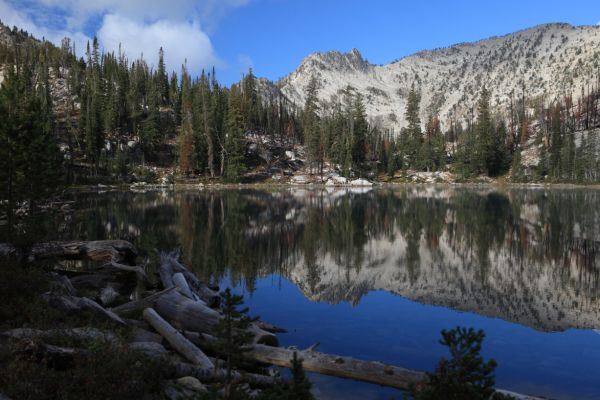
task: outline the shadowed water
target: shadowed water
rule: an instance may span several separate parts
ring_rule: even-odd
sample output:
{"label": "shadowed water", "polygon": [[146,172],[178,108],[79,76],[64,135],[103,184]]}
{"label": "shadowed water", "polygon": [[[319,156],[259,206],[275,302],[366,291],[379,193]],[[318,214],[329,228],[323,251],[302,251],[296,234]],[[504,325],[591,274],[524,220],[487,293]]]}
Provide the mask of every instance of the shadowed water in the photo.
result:
{"label": "shadowed water", "polygon": [[[500,387],[562,399],[600,399],[600,381],[596,372],[600,361],[600,336],[593,329],[600,329],[600,260],[600,191],[587,190],[533,189],[496,190],[423,186],[393,189],[355,190],[290,189],[267,191],[249,189],[188,192],[109,193],[77,195],[80,204],[71,222],[61,228],[62,237],[85,239],[119,238],[133,241],[150,264],[155,262],[153,249],[168,249],[181,244],[186,262],[201,277],[234,285],[245,295],[252,312],[273,323],[287,327],[291,332],[280,336],[284,345],[296,344],[302,347],[320,341],[320,350],[393,363],[412,368],[431,370],[444,350],[437,342],[441,329],[462,325],[485,329],[484,354],[498,360],[497,380]],[[400,397],[399,392],[373,386],[312,375],[318,395],[327,398],[373,398]]]}

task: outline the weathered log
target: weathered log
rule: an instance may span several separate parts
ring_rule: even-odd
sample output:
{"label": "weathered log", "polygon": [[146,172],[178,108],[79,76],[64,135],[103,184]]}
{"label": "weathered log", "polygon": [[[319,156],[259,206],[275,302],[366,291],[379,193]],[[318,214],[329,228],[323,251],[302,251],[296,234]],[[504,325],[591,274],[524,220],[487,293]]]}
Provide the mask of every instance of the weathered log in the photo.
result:
{"label": "weathered log", "polygon": [[135,273],[140,281],[146,283],[150,282],[144,270],[139,266],[133,265],[137,256],[137,251],[131,243],[123,240],[100,240],[98,241],[77,241],[36,243],[28,247],[23,248],[7,243],[0,243],[0,256],[4,256],[21,260],[34,261],[48,259],[82,260],[103,261],[107,262],[106,266],[123,271]]}
{"label": "weathered log", "polygon": [[248,332],[252,332],[253,336],[252,344],[263,344],[269,346],[278,346],[279,342],[277,336],[270,332],[268,332],[262,329],[257,325],[253,323],[248,328]]}
{"label": "weathered log", "polygon": [[119,315],[123,315],[147,308],[152,307],[154,303],[157,299],[165,294],[177,289],[173,286],[169,288],[146,297],[141,299],[131,301],[115,307],[110,310]]}
{"label": "weathered log", "polygon": [[298,357],[303,360],[303,368],[307,371],[321,374],[367,382],[405,390],[414,384],[421,382],[427,377],[425,373],[419,371],[402,368],[374,361],[365,361],[343,356],[322,353],[314,351],[303,351],[260,345],[255,345],[248,351],[243,354],[246,358],[261,362],[290,368],[294,352],[298,352]]}
{"label": "weathered log", "polygon": [[131,342],[147,342],[162,343],[163,339],[162,336],[145,329],[134,327],[132,330]]}
{"label": "weathered log", "polygon": [[198,300],[197,296],[196,296],[192,293],[184,275],[180,272],[178,272],[172,275],[172,281],[173,283],[179,290],[183,295],[193,300]]}
{"label": "weathered log", "polygon": [[120,276],[121,271],[116,271],[101,267],[101,268],[90,270],[76,270],[54,269],[59,273],[68,277],[74,287],[78,289],[82,289],[99,291],[109,285],[111,286],[120,293],[124,293],[132,291],[135,288],[136,280],[126,276]]}
{"label": "weathered log", "polygon": [[[177,328],[183,330],[207,333],[212,334],[221,317],[218,311],[208,307],[204,303],[194,301],[184,296],[177,291],[173,291],[165,294],[156,299],[154,303],[154,307],[159,314]],[[253,333],[254,337],[253,343],[258,343],[276,346],[279,343],[277,338],[274,334],[264,331],[253,323],[248,330]]]}
{"label": "weathered log", "polygon": [[176,327],[182,330],[188,330],[202,332],[212,332],[220,318],[220,314],[216,311],[199,302],[194,301],[182,295],[177,291],[171,291],[155,299],[154,303],[154,307],[158,313]]}
{"label": "weathered log", "polygon": [[[228,372],[224,369],[208,370],[187,363],[177,362],[172,362],[171,364],[174,370],[174,374],[179,377],[188,376],[192,376],[203,382],[225,381]],[[232,377],[235,381],[242,382],[246,382],[255,387],[267,388],[272,387],[283,382],[284,381],[280,378],[251,373],[242,373],[238,371],[232,371]]]}
{"label": "weathered log", "polygon": [[103,319],[112,321],[121,325],[126,325],[126,323],[117,315],[113,312],[104,308],[94,301],[88,298],[72,296],[63,296],[55,295],[51,293],[48,293],[41,296],[52,306],[67,312],[79,312],[85,310],[91,311],[96,316]]}
{"label": "weathered log", "polygon": [[156,357],[161,356],[167,354],[167,350],[165,348],[162,344],[154,342],[133,342],[128,345],[130,349],[132,349],[140,352],[148,357]]}
{"label": "weathered log", "polygon": [[220,297],[218,293],[209,288],[204,284],[181,263],[179,261],[177,256],[178,252],[172,252],[174,253],[164,255],[169,259],[173,273],[179,272],[183,274],[191,290],[210,307],[217,307],[220,303]]}
{"label": "weathered log", "polygon": [[[407,390],[411,383],[417,383],[426,378],[426,373],[387,365],[377,362],[363,361],[341,356],[314,352],[310,350],[300,351],[255,344],[244,356],[255,361],[286,367],[291,367],[291,360],[295,351],[303,360],[303,366],[305,370],[322,374],[374,383]],[[213,350],[216,339],[210,335],[193,332],[183,332],[187,337],[199,346]]]}
{"label": "weathered log", "polygon": [[214,368],[214,365],[202,351],[182,335],[172,326],[166,321],[152,308],[148,308],[143,311],[144,318],[153,328],[165,338],[170,345],[189,361],[196,365],[200,366],[205,369],[209,369]]}
{"label": "weathered log", "polygon": [[137,251],[131,243],[121,240],[101,240],[97,241],[77,241],[37,243],[27,248],[19,248],[11,244],[5,243],[0,244],[0,255],[22,258],[27,258],[32,261],[53,258],[91,260],[97,261],[134,262],[137,255]]}
{"label": "weathered log", "polygon": [[143,282],[144,284],[149,285],[150,281],[146,273],[142,267],[137,265],[131,266],[122,264],[115,261],[112,261],[104,265],[121,271],[135,273],[139,281]]}
{"label": "weathered log", "polygon": [[273,333],[287,333],[288,331],[284,328],[279,327],[263,321],[256,321],[255,324],[261,329],[268,332]]}

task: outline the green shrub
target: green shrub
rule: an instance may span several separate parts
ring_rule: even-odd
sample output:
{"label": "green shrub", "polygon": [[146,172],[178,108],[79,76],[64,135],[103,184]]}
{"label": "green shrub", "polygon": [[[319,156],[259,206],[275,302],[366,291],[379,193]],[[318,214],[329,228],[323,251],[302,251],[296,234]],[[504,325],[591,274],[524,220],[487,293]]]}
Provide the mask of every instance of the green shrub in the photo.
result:
{"label": "green shrub", "polygon": [[481,354],[481,346],[485,335],[482,330],[476,331],[471,328],[458,327],[449,331],[445,330],[441,331],[442,338],[439,343],[449,348],[451,359],[441,358],[434,373],[428,375],[428,381],[411,389],[410,396],[416,400],[473,400],[506,399],[510,397],[494,392],[495,380],[494,371],[497,365],[494,359],[485,362]]}

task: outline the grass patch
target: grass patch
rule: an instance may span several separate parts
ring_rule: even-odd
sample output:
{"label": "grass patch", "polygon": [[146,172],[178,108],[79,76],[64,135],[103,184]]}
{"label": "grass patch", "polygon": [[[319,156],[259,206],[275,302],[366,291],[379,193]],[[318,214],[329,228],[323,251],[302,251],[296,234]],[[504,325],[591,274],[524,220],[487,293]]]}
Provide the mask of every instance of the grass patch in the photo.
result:
{"label": "grass patch", "polygon": [[53,368],[43,361],[22,355],[0,359],[0,386],[4,394],[12,398],[27,400],[31,399],[48,400],[52,399],[71,400],[79,399],[94,400],[143,398],[144,399],[162,399],[162,382],[165,377],[165,369],[158,361],[150,360],[141,354],[124,346],[99,342],[94,342],[88,346],[86,354],[75,356],[72,367],[64,370]]}
{"label": "grass patch", "polygon": [[50,283],[45,266],[27,265],[22,266],[10,261],[0,261],[0,329],[7,329],[19,327],[36,327],[51,326],[55,327],[57,322],[67,318],[63,313],[51,307],[39,296],[50,289]]}

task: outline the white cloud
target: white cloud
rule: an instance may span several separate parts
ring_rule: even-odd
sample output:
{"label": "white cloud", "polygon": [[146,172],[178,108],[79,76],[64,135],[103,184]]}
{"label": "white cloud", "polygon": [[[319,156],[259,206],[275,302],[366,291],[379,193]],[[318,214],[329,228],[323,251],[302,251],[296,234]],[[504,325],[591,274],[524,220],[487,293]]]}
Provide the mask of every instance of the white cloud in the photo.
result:
{"label": "white cloud", "polygon": [[88,35],[84,33],[90,24],[100,24],[96,34],[104,51],[117,51],[120,43],[130,59],[138,58],[142,53],[149,64],[157,66],[158,51],[161,46],[165,49],[165,59],[168,69],[178,71],[187,58],[188,69],[193,73],[197,73],[202,69],[221,64],[213,48],[209,35],[220,18],[232,9],[246,4],[251,0],[18,0],[0,0],[0,18],[6,24],[24,29],[39,38],[44,37],[58,45],[64,36],[71,37],[75,42],[79,57],[84,54],[86,44],[95,33]]}
{"label": "white cloud", "polygon": [[189,69],[197,73],[201,68],[209,68],[219,63],[218,59],[214,53],[210,39],[200,28],[199,22],[189,22],[175,23],[167,21],[158,21],[147,25],[116,14],[110,14],[104,16],[101,28],[98,32],[98,38],[105,50],[116,51],[121,43],[126,54],[131,58],[138,58],[143,54],[145,60],[151,65],[158,66],[158,50],[162,46],[165,51],[165,57],[168,70],[180,71],[182,65],[186,59]]}
{"label": "white cloud", "polygon": [[78,55],[82,55],[84,51],[86,43],[90,38],[82,32],[74,32],[63,29],[56,29],[43,26],[35,22],[28,13],[15,8],[9,3],[4,0],[0,0],[0,18],[4,24],[10,27],[16,26],[17,28],[25,30],[39,39],[45,38],[47,40],[59,45],[64,37],[70,37],[75,44]]}

